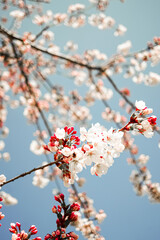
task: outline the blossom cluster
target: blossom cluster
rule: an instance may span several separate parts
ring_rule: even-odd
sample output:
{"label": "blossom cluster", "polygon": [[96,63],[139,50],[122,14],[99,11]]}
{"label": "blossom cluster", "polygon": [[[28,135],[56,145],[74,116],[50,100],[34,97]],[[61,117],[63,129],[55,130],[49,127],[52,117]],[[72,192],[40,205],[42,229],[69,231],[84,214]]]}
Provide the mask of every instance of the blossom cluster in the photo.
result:
{"label": "blossom cluster", "polygon": [[121,115],[120,112],[116,112],[108,107],[106,107],[104,112],[102,112],[102,118],[108,121],[108,122],[112,122],[110,121],[117,123],[121,123],[123,126],[124,122],[125,124],[127,120],[125,116]]}
{"label": "blossom cluster", "polygon": [[[0,177],[0,185],[4,183],[5,181],[6,183],[6,176],[3,174],[1,174]],[[1,190],[1,186],[0,188]]]}
{"label": "blossom cluster", "polygon": [[[17,221],[15,225],[15,223],[12,223],[10,224],[11,228],[10,226],[9,230],[12,234],[12,240],[19,240],[30,239],[31,236],[37,234],[38,231],[35,225],[31,225],[27,233],[23,230],[21,230],[21,224],[18,222]],[[33,239],[31,240],[41,240],[41,237],[37,237]]]}
{"label": "blossom cluster", "polygon": [[144,135],[145,137],[150,138],[153,136],[154,132],[154,128],[156,124],[157,117],[156,116],[146,117],[146,115],[148,115],[152,113],[154,111],[150,108],[147,108],[145,104],[145,102],[141,101],[136,101],[135,105],[136,107],[136,111],[131,115],[130,120],[125,127],[123,127],[120,131],[124,130],[129,131],[133,131],[131,132],[135,135],[139,134],[139,133]]}
{"label": "blossom cluster", "polygon": [[102,209],[97,212],[94,207],[93,204],[93,200],[89,198],[85,192],[80,193],[76,194],[75,190],[69,189],[70,196],[69,197],[69,201],[72,203],[76,201],[81,205],[81,209],[77,216],[79,216],[77,221],[75,222],[74,223],[74,227],[75,225],[77,231],[80,231],[85,238],[91,240],[93,239],[98,240],[104,240],[104,239],[100,234],[100,228],[99,226],[95,224],[95,220],[98,224],[101,224],[106,217],[107,216],[103,210]]}
{"label": "blossom cluster", "polygon": [[71,224],[77,221],[78,219],[78,215],[74,213],[77,212],[80,210],[80,206],[79,204],[75,202],[72,204],[66,205],[64,198],[64,194],[60,193],[62,194],[57,195],[54,197],[56,201],[60,204],[56,208],[55,204],[52,208],[52,212],[57,215],[57,219],[56,222],[57,226],[57,230],[52,232],[52,234],[47,234],[44,239],[47,240],[56,240],[65,239],[76,240],[79,238],[78,235],[73,232],[66,233],[66,228]]}
{"label": "blossom cluster", "polygon": [[160,203],[160,184],[158,183],[152,183],[151,178],[152,177],[150,171],[147,169],[146,164],[148,161],[150,156],[142,154],[138,157],[137,161],[135,158],[132,158],[128,159],[128,163],[134,165],[136,165],[137,170],[133,170],[130,176],[130,180],[133,185],[136,194],[140,196],[147,195],[150,201],[156,203]]}
{"label": "blossom cluster", "polygon": [[[0,214],[0,220],[2,220],[5,216],[1,211]],[[2,196],[1,198],[0,196],[0,202],[4,201],[3,200]],[[2,208],[2,204],[0,204],[0,210]],[[1,223],[0,225],[1,227]]]}
{"label": "blossom cluster", "polygon": [[7,206],[16,205],[18,202],[18,200],[14,197],[10,195],[10,194],[3,191],[0,191],[0,197],[4,198],[3,199],[3,204]]}
{"label": "blossom cluster", "polygon": [[[123,132],[117,131],[113,129],[108,130],[103,127],[98,123],[91,127],[88,131],[84,128],[80,128],[80,138],[74,134],[78,133],[72,127],[68,128],[67,126],[63,128],[58,128],[55,133],[50,139],[50,142],[43,148],[46,150],[54,153],[54,160],[56,161],[56,165],[62,170],[63,174],[63,181],[66,186],[75,182],[73,181],[78,179],[77,173],[81,172],[87,166],[93,165],[91,168],[91,174],[94,175],[101,176],[107,173],[109,167],[111,167],[113,163],[115,158],[119,157],[121,152],[124,150],[124,146],[122,143]],[[81,143],[83,145],[78,148],[78,147]]]}

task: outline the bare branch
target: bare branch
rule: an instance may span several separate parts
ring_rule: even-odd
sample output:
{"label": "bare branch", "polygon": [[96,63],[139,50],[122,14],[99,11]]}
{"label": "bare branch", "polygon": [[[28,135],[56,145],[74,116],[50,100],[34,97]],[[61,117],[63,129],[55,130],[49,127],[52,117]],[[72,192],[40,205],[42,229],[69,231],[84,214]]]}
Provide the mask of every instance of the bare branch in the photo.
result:
{"label": "bare branch", "polygon": [[34,168],[31,170],[23,173],[7,181],[0,185],[1,188],[3,186],[18,179],[26,176],[27,175],[31,174],[31,173],[41,169],[43,169],[49,166],[51,166],[59,162],[54,162],[56,161],[52,162],[51,162],[39,167],[35,168]]}
{"label": "bare branch", "polygon": [[104,74],[107,78],[108,80],[111,84],[115,90],[115,91],[119,93],[120,96],[121,94],[121,97],[133,108],[131,109],[136,109],[136,108],[132,102],[126,97],[127,96],[123,94],[118,88],[114,82],[108,74],[104,73]]}

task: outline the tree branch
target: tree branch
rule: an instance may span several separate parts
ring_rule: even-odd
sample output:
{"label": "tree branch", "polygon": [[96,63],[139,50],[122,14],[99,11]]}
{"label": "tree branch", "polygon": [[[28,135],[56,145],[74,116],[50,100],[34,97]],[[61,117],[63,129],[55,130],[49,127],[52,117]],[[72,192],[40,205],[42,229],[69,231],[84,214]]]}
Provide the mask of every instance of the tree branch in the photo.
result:
{"label": "tree branch", "polygon": [[51,166],[59,162],[54,162],[56,161],[52,162],[51,162],[42,166],[35,168],[34,168],[31,170],[23,173],[7,181],[2,184],[0,184],[0,188],[1,187],[5,185],[18,179],[26,176],[27,175],[31,174],[31,173],[41,169],[43,169],[49,166]]}
{"label": "tree branch", "polygon": [[[32,43],[30,43],[31,48],[32,48],[36,50],[49,55],[56,58],[67,61],[75,65],[80,65],[78,66],[84,67],[88,69],[94,70],[103,71],[103,67],[99,66],[91,65],[87,64],[86,61],[81,62],[76,60],[76,59],[66,56],[62,54],[53,53],[49,52],[46,48],[41,47],[37,47],[37,45]],[[12,32],[5,29],[4,27],[0,26],[0,33],[6,35],[9,39],[13,40],[17,40],[24,43],[24,40],[17,35],[12,33]]]}
{"label": "tree branch", "polygon": [[116,92],[118,92],[121,97],[133,108],[131,109],[136,109],[135,105],[120,91],[114,82],[108,74],[104,73],[104,74],[107,78],[108,80],[111,84],[112,85]]}

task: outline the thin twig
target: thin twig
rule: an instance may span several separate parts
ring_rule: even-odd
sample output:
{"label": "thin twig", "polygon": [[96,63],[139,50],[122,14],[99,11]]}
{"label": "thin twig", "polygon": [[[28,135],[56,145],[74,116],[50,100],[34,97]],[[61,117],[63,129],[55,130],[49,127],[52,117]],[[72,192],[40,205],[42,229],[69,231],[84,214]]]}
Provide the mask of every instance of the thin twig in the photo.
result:
{"label": "thin twig", "polygon": [[119,93],[120,96],[121,94],[121,97],[133,108],[131,109],[136,109],[135,105],[127,98],[125,94],[124,94],[119,90],[117,86],[108,74],[104,73],[104,74],[107,78],[108,80],[111,84],[115,90],[115,91]]}
{"label": "thin twig", "polygon": [[39,167],[35,168],[34,168],[31,170],[27,172],[25,172],[7,181],[2,184],[0,184],[0,188],[1,187],[9,183],[14,181],[27,175],[31,174],[31,173],[41,169],[43,169],[49,166],[51,166],[59,162],[53,161],[55,162],[51,162]]}
{"label": "thin twig", "polygon": [[22,59],[19,59],[19,56],[18,56],[14,42],[11,39],[11,43],[13,50],[13,51],[17,60],[18,65],[21,73],[25,79],[25,82],[28,87],[30,94],[34,97],[35,105],[37,108],[43,120],[48,132],[51,137],[52,133],[48,124],[48,122],[47,122],[43,112],[40,108],[37,101],[36,100],[35,96],[30,85],[29,86],[29,81],[28,77],[24,71],[23,64],[23,63]]}
{"label": "thin twig", "polygon": [[[78,66],[84,67],[88,69],[94,70],[103,71],[103,68],[100,66],[90,65],[86,63],[86,60],[84,63],[84,59],[82,63],[82,61],[77,61],[75,58],[66,56],[62,54],[52,53],[45,48],[43,47],[37,47],[37,45],[32,43],[30,43],[31,48],[56,58],[67,61],[75,65],[80,65]],[[4,27],[0,26],[0,33],[6,35],[8,38],[13,40],[17,40],[24,43],[24,40],[17,35],[12,33],[12,32],[5,29]]]}

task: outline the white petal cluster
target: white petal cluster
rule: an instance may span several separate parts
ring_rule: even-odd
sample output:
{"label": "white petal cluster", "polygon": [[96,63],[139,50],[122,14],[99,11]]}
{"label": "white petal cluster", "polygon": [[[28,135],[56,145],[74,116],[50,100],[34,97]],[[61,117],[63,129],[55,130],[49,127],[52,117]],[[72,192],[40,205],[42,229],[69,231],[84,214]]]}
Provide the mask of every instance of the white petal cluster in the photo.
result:
{"label": "white petal cluster", "polygon": [[18,20],[22,20],[24,18],[25,14],[25,13],[19,10],[15,10],[10,12],[10,16],[11,16],[17,19]]}
{"label": "white petal cluster", "polygon": [[146,76],[144,81],[146,85],[153,86],[155,86],[159,84],[160,82],[160,75],[156,73],[152,72],[150,72],[148,76]]}
{"label": "white petal cluster", "polygon": [[68,41],[64,47],[64,50],[67,51],[76,51],[78,49],[78,45],[76,44],[72,41]]}
{"label": "white petal cluster", "polygon": [[[63,136],[63,129],[57,129],[56,132],[51,141],[55,145],[56,143],[56,149],[58,158],[62,160],[61,168],[63,181],[65,186],[68,187],[76,181],[78,180],[77,174],[81,172],[85,168],[92,165],[91,170],[91,174],[94,175],[101,176],[107,173],[109,167],[111,167],[113,163],[115,158],[119,157],[121,152],[124,150],[124,146],[122,143],[123,132],[113,130],[112,128],[109,130],[106,129],[98,123],[94,125],[87,131],[84,127],[80,128],[80,138],[74,134],[70,138],[67,132],[64,139],[68,142],[65,143],[61,140]],[[43,178],[43,172],[36,171],[36,175],[33,180],[33,184],[43,187],[43,181],[46,181]],[[77,148],[76,143],[79,147],[80,144],[81,140],[82,146]],[[52,151],[50,146],[48,143],[48,148]],[[42,180],[42,186],[40,185]],[[59,135],[59,139],[57,138]]]}
{"label": "white petal cluster", "polygon": [[62,127],[61,129],[59,128],[58,127],[55,133],[56,137],[60,139],[64,139],[65,137],[65,131]]}
{"label": "white petal cluster", "polygon": [[152,184],[148,185],[147,193],[150,201],[153,203],[160,203],[160,184],[158,183],[150,183]]}
{"label": "white petal cluster", "polygon": [[88,0],[92,3],[95,4],[97,8],[101,11],[105,11],[109,4],[109,0]]}
{"label": "white petal cluster", "polygon": [[123,25],[120,24],[114,33],[114,36],[120,36],[124,35],[127,30],[127,28]]}
{"label": "white petal cluster", "polygon": [[40,169],[40,170],[35,171],[35,176],[33,178],[32,184],[38,187],[43,188],[48,185],[49,181],[49,179],[43,176],[43,170]]}
{"label": "white petal cluster", "polygon": [[134,192],[135,191],[137,195],[142,196],[148,192],[146,192],[147,190],[146,185],[149,184],[150,184],[151,180],[151,175],[149,171],[146,171],[145,174],[140,174],[137,170],[133,170],[131,173],[130,178],[130,182],[132,182],[134,188]]}
{"label": "white petal cluster", "polygon": [[43,34],[44,38],[49,41],[54,40],[54,33],[51,31],[44,31]]}
{"label": "white petal cluster", "polygon": [[136,108],[136,112],[133,113],[131,117],[131,123],[129,126],[132,131],[133,135],[136,135],[140,133],[144,135],[145,137],[150,138],[154,135],[153,126],[157,125],[156,124],[156,116],[147,117],[145,116],[149,114],[153,111],[151,108],[147,108],[144,101],[140,100],[142,101],[136,101],[135,104]]}
{"label": "white petal cluster", "polygon": [[65,25],[75,28],[76,28],[80,27],[84,25],[86,21],[86,16],[83,14],[76,14],[78,15],[74,14],[72,15],[67,19],[65,21]]}
{"label": "white petal cluster", "polygon": [[140,165],[144,165],[148,162],[149,158],[149,156],[147,155],[141,154],[138,159],[138,164]]}
{"label": "white petal cluster", "polygon": [[9,194],[3,191],[2,192],[1,190],[0,195],[3,199],[3,203],[6,205],[14,205],[18,203],[18,200]]}
{"label": "white petal cluster", "polygon": [[83,11],[85,9],[85,5],[81,4],[77,3],[79,4],[70,5],[68,9],[68,13],[70,13],[71,14],[79,11]]}
{"label": "white petal cluster", "polygon": [[118,52],[124,54],[124,55],[127,54],[132,46],[131,40],[130,42],[129,40],[125,42],[119,45],[118,44],[117,50]]}
{"label": "white petal cluster", "polygon": [[0,177],[0,184],[4,184],[2,183],[6,182],[6,178],[4,174],[1,174]]}
{"label": "white petal cluster", "polygon": [[92,84],[90,85],[89,90],[86,96],[88,98],[96,99],[101,100],[107,100],[111,99],[113,95],[113,91],[112,90],[105,87],[102,81],[99,80],[97,84],[96,85]]}
{"label": "white petal cluster", "polygon": [[10,161],[10,154],[8,152],[4,152],[2,155],[2,157],[6,162]]}
{"label": "white petal cluster", "polygon": [[0,151],[2,151],[4,149],[5,145],[4,141],[0,140]]}
{"label": "white petal cluster", "polygon": [[139,101],[136,100],[135,105],[137,109],[142,110],[146,107],[145,102],[141,100]]}
{"label": "white petal cluster", "polygon": [[30,151],[37,155],[42,155],[44,153],[44,149],[42,145],[42,144],[39,143],[35,140],[33,140],[30,145]]}
{"label": "white petal cluster", "polygon": [[94,164],[92,168],[91,169],[91,174],[95,174],[99,176],[100,176],[107,173],[109,167],[111,167],[114,161],[113,158],[116,158],[120,156],[120,151],[121,153],[124,149],[124,145],[122,143],[123,132],[113,131],[112,127],[109,131],[108,131],[98,123],[94,125],[87,131],[85,128],[81,128],[80,131],[81,134],[80,139],[87,142],[84,146],[85,153],[83,158],[84,162],[85,165],[89,165]]}
{"label": "white petal cluster", "polygon": [[108,16],[104,15],[106,14],[101,13],[99,14],[92,14],[88,19],[89,24],[94,25],[92,26],[97,26],[99,29],[104,30],[102,29],[112,28],[114,26],[115,22],[115,21],[112,17]]}

